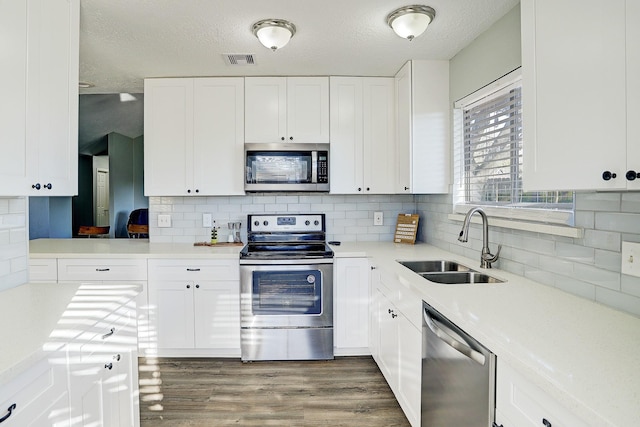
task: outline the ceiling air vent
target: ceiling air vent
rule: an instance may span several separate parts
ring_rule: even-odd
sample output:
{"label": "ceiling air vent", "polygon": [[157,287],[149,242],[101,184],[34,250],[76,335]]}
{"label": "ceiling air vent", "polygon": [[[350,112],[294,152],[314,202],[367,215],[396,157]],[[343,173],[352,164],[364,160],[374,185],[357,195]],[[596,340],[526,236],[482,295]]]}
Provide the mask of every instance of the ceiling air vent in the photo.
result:
{"label": "ceiling air vent", "polygon": [[253,54],[223,54],[225,61],[228,65],[234,65],[232,66],[241,65],[255,65],[256,63]]}

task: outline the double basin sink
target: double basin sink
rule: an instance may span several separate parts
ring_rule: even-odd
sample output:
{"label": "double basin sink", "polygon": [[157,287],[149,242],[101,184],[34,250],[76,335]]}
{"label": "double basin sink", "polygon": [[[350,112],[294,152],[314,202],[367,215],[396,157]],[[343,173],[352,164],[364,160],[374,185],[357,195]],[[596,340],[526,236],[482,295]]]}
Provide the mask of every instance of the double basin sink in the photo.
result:
{"label": "double basin sink", "polygon": [[429,281],[442,284],[474,284],[501,283],[505,281],[488,274],[474,270],[466,266],[453,261],[441,260],[428,260],[424,261],[396,261]]}

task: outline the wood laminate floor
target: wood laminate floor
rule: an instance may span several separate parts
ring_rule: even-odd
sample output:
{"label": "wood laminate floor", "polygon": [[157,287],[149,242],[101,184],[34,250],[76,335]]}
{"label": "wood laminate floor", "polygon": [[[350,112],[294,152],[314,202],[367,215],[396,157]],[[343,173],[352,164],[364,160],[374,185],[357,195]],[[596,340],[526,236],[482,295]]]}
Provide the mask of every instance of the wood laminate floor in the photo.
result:
{"label": "wood laminate floor", "polygon": [[243,363],[238,359],[170,358],[141,358],[139,362],[141,427],[184,426],[194,427],[225,426],[337,427],[409,427],[409,424],[372,357],[341,357],[330,361],[300,361]]}

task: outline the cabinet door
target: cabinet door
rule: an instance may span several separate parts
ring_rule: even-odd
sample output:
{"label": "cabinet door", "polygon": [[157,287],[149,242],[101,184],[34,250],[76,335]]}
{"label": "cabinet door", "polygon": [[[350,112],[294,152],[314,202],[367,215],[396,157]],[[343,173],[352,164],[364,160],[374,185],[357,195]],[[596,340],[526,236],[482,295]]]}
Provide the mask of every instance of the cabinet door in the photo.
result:
{"label": "cabinet door", "polygon": [[193,79],[145,79],[145,86],[144,127],[145,131],[144,168],[145,196],[177,196],[195,194],[198,189],[194,187],[193,176]]}
{"label": "cabinet door", "polygon": [[[626,2],[626,19],[627,49],[626,53],[627,77],[627,168],[628,171],[640,172],[640,133],[636,124],[637,118],[640,117],[640,49],[636,48],[640,45],[640,26],[636,24],[640,18],[640,2],[630,0]],[[640,179],[636,178],[635,180],[627,181],[627,188],[633,190],[640,190]]]}
{"label": "cabinet door", "polygon": [[370,268],[369,261],[365,258],[345,258],[337,259],[334,265],[335,270],[334,293],[334,317],[335,321],[334,328],[334,344],[339,355],[353,355],[368,354],[369,340],[369,329],[368,325],[369,313],[369,276]]}
{"label": "cabinet door", "polygon": [[0,158],[0,194],[8,196],[27,194],[27,188],[31,185],[29,177],[30,172],[29,167],[31,163],[28,157],[26,141],[26,119],[25,112],[26,108],[27,50],[27,2],[5,0],[0,2],[0,40],[11,41],[3,43],[2,52],[0,56],[0,87],[0,138],[2,142],[3,154]]}
{"label": "cabinet door", "polygon": [[378,364],[381,371],[385,377],[391,389],[397,394],[398,380],[399,355],[398,346],[399,342],[397,321],[396,319],[397,315],[395,307],[387,297],[378,289],[377,292],[377,308],[379,323],[379,340],[378,349],[379,359]]}
{"label": "cabinet door", "polygon": [[14,404],[16,405],[11,414],[2,424],[3,427],[15,427],[70,426],[69,409],[69,396],[67,384],[65,356],[61,353],[50,358],[46,358],[37,362],[16,378],[7,384],[3,384],[0,394],[0,417],[5,417],[8,413],[7,409]]}
{"label": "cabinet door", "polygon": [[40,185],[40,189],[30,187],[30,196],[68,196],[77,194],[78,148],[78,88],[79,66],[79,0],[29,0],[29,36],[27,86],[27,129],[26,133],[27,145],[31,151],[29,158],[38,164],[34,182]]}
{"label": "cabinet door", "polygon": [[[537,427],[543,425],[542,419],[547,419],[548,425],[557,426],[586,427],[588,424],[565,408],[534,384],[528,380],[499,358],[497,358],[496,381],[496,422],[504,423],[505,427],[515,426],[522,427]],[[513,423],[508,424],[509,420]]]}
{"label": "cabinet door", "polygon": [[158,348],[194,348],[194,316],[193,283],[182,281],[151,281],[149,285],[150,320],[151,326],[156,335]]}
{"label": "cabinet door", "polygon": [[409,60],[394,77],[396,94],[396,117],[397,121],[396,126],[397,137],[396,142],[396,192],[400,194],[405,193],[411,193],[411,153],[412,131],[412,101],[411,92],[412,88],[411,79],[412,64]]}
{"label": "cabinet door", "polygon": [[245,77],[245,141],[252,143],[271,143],[284,141],[286,136],[287,118],[286,108],[287,88],[286,78],[280,77]]}
{"label": "cabinet door", "polygon": [[398,400],[412,426],[420,426],[421,406],[421,385],[422,363],[422,338],[421,331],[412,324],[403,313],[398,313],[396,321],[398,340]]}
{"label": "cabinet door", "polygon": [[197,281],[194,294],[195,320],[195,348],[207,348],[240,350],[239,286],[238,281]]}
{"label": "cabinet door", "polygon": [[363,82],[363,123],[364,151],[363,155],[364,167],[364,193],[375,194],[389,194],[394,193],[396,176],[395,171],[395,160],[396,156],[395,143],[395,91],[393,78],[366,78]]}
{"label": "cabinet door", "polygon": [[242,166],[244,162],[244,78],[199,78],[194,80],[194,145],[193,172],[195,185],[201,195],[244,195],[244,170]]}
{"label": "cabinet door", "polygon": [[[523,184],[525,191],[542,190],[621,189],[626,187],[626,149],[625,0],[613,0],[607,3],[607,14],[601,14],[602,3],[595,0],[570,0],[559,2],[552,0],[523,0],[521,4],[523,81],[523,141],[524,147]],[[603,174],[606,170],[615,173],[617,178],[604,181]]]}
{"label": "cabinet door", "polygon": [[288,77],[287,82],[287,129],[286,140],[298,143],[329,143],[329,77]]}
{"label": "cabinet door", "polygon": [[330,77],[331,125],[331,143],[330,192],[336,194],[362,194],[363,186],[363,132],[362,77]]}

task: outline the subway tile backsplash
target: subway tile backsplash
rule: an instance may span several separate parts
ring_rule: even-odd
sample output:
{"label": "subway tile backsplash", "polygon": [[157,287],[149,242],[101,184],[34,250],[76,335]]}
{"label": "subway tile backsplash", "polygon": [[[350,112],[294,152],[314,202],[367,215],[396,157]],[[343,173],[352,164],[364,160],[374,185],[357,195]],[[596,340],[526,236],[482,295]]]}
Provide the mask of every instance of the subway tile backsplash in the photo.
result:
{"label": "subway tile backsplash", "polygon": [[28,250],[27,227],[27,211],[26,198],[22,197],[0,197],[0,290],[8,289],[27,282],[28,278]]}
{"label": "subway tile backsplash", "polygon": [[[577,239],[499,228],[490,226],[490,246],[493,251],[500,242],[504,246],[497,267],[579,296],[604,304],[640,317],[640,278],[621,274],[621,241],[640,242],[640,193],[609,193],[576,193],[576,225],[584,229],[584,238]],[[422,229],[421,240],[455,253],[459,253],[474,259],[479,257],[479,251],[482,245],[480,226],[472,223],[469,243],[459,243],[456,238],[462,224],[446,218],[451,209],[451,195],[423,195],[416,197],[416,210],[427,219]]]}
{"label": "subway tile backsplash", "polygon": [[[447,219],[451,210],[451,195],[379,195],[279,194],[262,193],[253,195],[222,197],[150,197],[150,238],[152,242],[177,242],[190,243],[209,240],[211,230],[202,227],[202,213],[211,213],[220,228],[219,239],[223,242],[228,234],[226,222],[243,221],[242,240],[246,241],[246,214],[257,213],[325,213],[327,220],[327,236],[329,240],[352,241],[392,241],[397,215],[401,213],[420,213],[421,219],[418,239],[472,259],[478,258],[482,244],[480,226],[472,223],[469,243],[458,242],[457,238],[462,223]],[[577,193],[576,198],[576,224],[584,229],[584,238],[577,239],[509,229],[490,227],[490,245],[494,251],[498,244],[504,245],[497,267],[587,299],[593,300],[640,317],[640,278],[622,275],[620,269],[622,240],[640,242],[640,195],[636,193]],[[157,228],[157,213],[172,214],[173,228]],[[373,226],[373,215],[376,210],[384,212],[384,226]]]}

